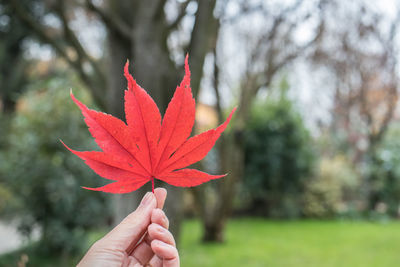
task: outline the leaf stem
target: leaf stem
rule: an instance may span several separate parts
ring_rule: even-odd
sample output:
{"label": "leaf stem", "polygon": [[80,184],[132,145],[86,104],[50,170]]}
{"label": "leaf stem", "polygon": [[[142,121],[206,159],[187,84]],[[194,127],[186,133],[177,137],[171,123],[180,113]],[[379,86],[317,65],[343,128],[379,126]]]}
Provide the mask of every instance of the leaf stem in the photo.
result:
{"label": "leaf stem", "polygon": [[152,175],[151,179],[152,185],[152,192],[154,195],[154,178]]}

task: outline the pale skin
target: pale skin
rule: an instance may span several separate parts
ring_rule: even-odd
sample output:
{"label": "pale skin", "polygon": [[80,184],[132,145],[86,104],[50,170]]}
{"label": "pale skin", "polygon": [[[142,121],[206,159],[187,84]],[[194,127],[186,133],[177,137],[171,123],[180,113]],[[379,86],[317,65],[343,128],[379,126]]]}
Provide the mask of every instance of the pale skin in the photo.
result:
{"label": "pale skin", "polygon": [[156,188],[153,193],[149,192],[145,195],[137,209],[126,217],[123,221],[105,236],[94,244],[79,263],[77,267],[96,266],[125,267],[132,266],[137,267],[141,266],[164,267],[177,267],[180,265],[179,260],[179,256],[173,235],[168,231],[169,221],[162,209],[168,192],[162,188]]}

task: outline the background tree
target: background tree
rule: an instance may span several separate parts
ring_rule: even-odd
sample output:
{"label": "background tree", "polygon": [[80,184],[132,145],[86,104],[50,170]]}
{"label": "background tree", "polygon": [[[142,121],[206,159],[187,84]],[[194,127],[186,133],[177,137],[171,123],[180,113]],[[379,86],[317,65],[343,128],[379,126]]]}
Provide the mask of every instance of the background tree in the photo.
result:
{"label": "background tree", "polygon": [[[223,241],[225,224],[231,212],[237,184],[243,178],[244,164],[244,148],[243,139],[252,104],[258,93],[263,90],[268,89],[273,81],[284,68],[301,55],[319,38],[322,27],[318,25],[313,36],[304,43],[300,44],[296,39],[295,32],[308,20],[315,9],[304,9],[305,1],[297,1],[293,4],[279,7],[262,2],[256,2],[252,4],[246,1],[238,1],[238,13],[222,15],[219,21],[220,27],[220,32],[230,27],[235,28],[235,32],[239,39],[244,40],[245,49],[240,51],[246,51],[245,58],[245,65],[240,76],[237,95],[238,107],[230,133],[223,136],[218,147],[218,152],[221,163],[220,172],[230,173],[228,177],[220,181],[216,181],[209,185],[205,185],[202,190],[195,190],[195,195],[201,205],[200,211],[203,222],[204,232],[203,241]],[[229,65],[229,62],[223,62],[223,57],[228,57],[222,47],[218,45],[222,40],[216,36],[214,46],[214,80],[213,84],[216,100],[216,105],[219,119],[223,118],[221,82],[224,78],[220,70],[225,66]],[[249,20],[255,14],[260,14],[261,22]],[[257,23],[261,28],[254,27],[254,33],[248,30]],[[238,30],[239,25],[243,25],[243,31]],[[206,197],[212,193],[213,197]]]}
{"label": "background tree", "polygon": [[[324,66],[335,84],[331,125],[329,125],[332,135],[340,138],[342,143],[341,147],[342,153],[348,153],[357,167],[361,169],[361,173],[364,177],[363,189],[365,194],[369,195],[369,207],[373,209],[378,200],[374,184],[378,182],[379,176],[369,169],[361,166],[373,166],[378,164],[377,153],[376,149],[382,141],[395,112],[395,108],[398,101],[398,76],[396,72],[397,64],[396,53],[397,55],[396,42],[397,27],[400,17],[398,12],[397,17],[388,19],[383,13],[370,8],[362,1],[344,6],[334,2],[324,2],[321,9],[323,13],[325,29],[323,36],[319,40],[312,58],[319,68]],[[333,18],[346,22],[346,27],[335,27],[332,22]]]}
{"label": "background tree", "polygon": [[[123,119],[123,90],[126,86],[122,73],[122,68],[128,58],[134,63],[134,76],[143,87],[147,89],[163,113],[175,87],[181,77],[184,54],[189,51],[192,76],[193,95],[197,95],[202,75],[204,58],[209,48],[210,34],[218,29],[212,23],[216,0],[198,1],[142,1],[120,0],[116,1],[106,0],[96,4],[89,0],[85,1],[44,1],[38,4],[43,11],[43,15],[37,20],[24,3],[17,0],[12,0],[12,5],[19,19],[35,33],[42,42],[50,44],[54,51],[66,61],[79,75],[82,80],[89,88],[98,106],[107,112],[117,116]],[[78,34],[78,29],[71,27],[75,19],[83,15],[89,16],[94,15],[100,20],[107,32],[107,48],[105,52],[105,57],[96,58],[82,42]],[[170,193],[166,205],[167,212],[172,221],[171,226],[177,236],[181,218],[181,191],[167,186]],[[118,221],[132,210],[134,204],[141,196],[137,194],[117,196],[115,220]],[[186,17],[191,17],[193,21],[188,40],[184,42],[178,42],[178,47],[171,47],[169,41],[173,33],[180,30],[182,21]],[[57,25],[51,25],[44,23],[45,16],[49,14],[58,21]],[[173,17],[167,11],[175,9],[179,10]],[[188,5],[195,8],[195,12],[189,13]],[[173,49],[179,53],[173,55]]]}

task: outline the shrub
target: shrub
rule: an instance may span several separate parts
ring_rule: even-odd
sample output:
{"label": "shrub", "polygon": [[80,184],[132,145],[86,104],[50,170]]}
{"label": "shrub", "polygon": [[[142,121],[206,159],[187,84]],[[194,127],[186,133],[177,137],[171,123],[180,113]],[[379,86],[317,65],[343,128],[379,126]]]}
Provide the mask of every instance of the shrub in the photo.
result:
{"label": "shrub", "polygon": [[288,99],[284,87],[277,97],[270,97],[266,101],[254,104],[245,135],[245,166],[244,189],[251,198],[253,211],[259,214],[277,217],[296,217],[300,215],[301,209],[301,197],[304,181],[311,173],[313,162],[313,155],[310,136],[304,125],[302,118],[294,107],[292,102]]}
{"label": "shrub", "polygon": [[360,184],[359,175],[354,170],[348,159],[343,156],[337,156],[333,158],[324,158],[319,161],[318,171],[314,177],[308,181],[305,187],[304,200],[304,206],[303,211],[306,216],[313,217],[332,217],[336,215],[354,213],[354,203],[356,203],[357,190]]}
{"label": "shrub", "polygon": [[397,123],[392,124],[379,147],[377,147],[373,162],[375,164],[368,164],[369,168],[370,180],[369,180],[371,191],[373,194],[374,199],[373,200],[376,204],[373,208],[379,213],[384,213],[391,216],[400,217],[400,125]]}
{"label": "shrub", "polygon": [[[104,195],[80,189],[80,185],[96,186],[95,174],[74,156],[64,148],[60,142],[60,138],[74,148],[84,148],[91,149],[96,146],[91,139],[84,124],[79,111],[70,99],[68,88],[72,87],[65,78],[57,77],[35,85],[19,99],[16,113],[10,122],[6,147],[1,153],[4,161],[0,168],[0,175],[13,195],[18,201],[19,205],[12,213],[18,218],[20,230],[25,234],[29,235],[33,228],[38,226],[42,232],[41,249],[47,252],[72,252],[77,250],[84,242],[85,233],[88,228],[101,224],[107,217],[108,211]],[[86,102],[90,102],[86,93],[81,90],[74,92]]]}

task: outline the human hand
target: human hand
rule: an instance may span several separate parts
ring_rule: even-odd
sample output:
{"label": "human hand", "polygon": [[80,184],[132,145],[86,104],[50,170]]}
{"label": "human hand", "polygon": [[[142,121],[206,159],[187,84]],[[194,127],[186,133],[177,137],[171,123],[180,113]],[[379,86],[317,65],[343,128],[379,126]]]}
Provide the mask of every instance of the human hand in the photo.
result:
{"label": "human hand", "polygon": [[[123,221],[104,237],[96,242],[89,250],[78,265],[78,267],[95,266],[132,266],[137,267],[141,266],[164,267],[175,267],[179,266],[179,257],[173,236],[168,230],[169,222],[165,214],[162,210],[167,193],[166,189],[160,188],[156,188],[153,193],[149,192],[145,195],[137,209],[126,217]],[[146,233],[145,238],[141,237]]]}

